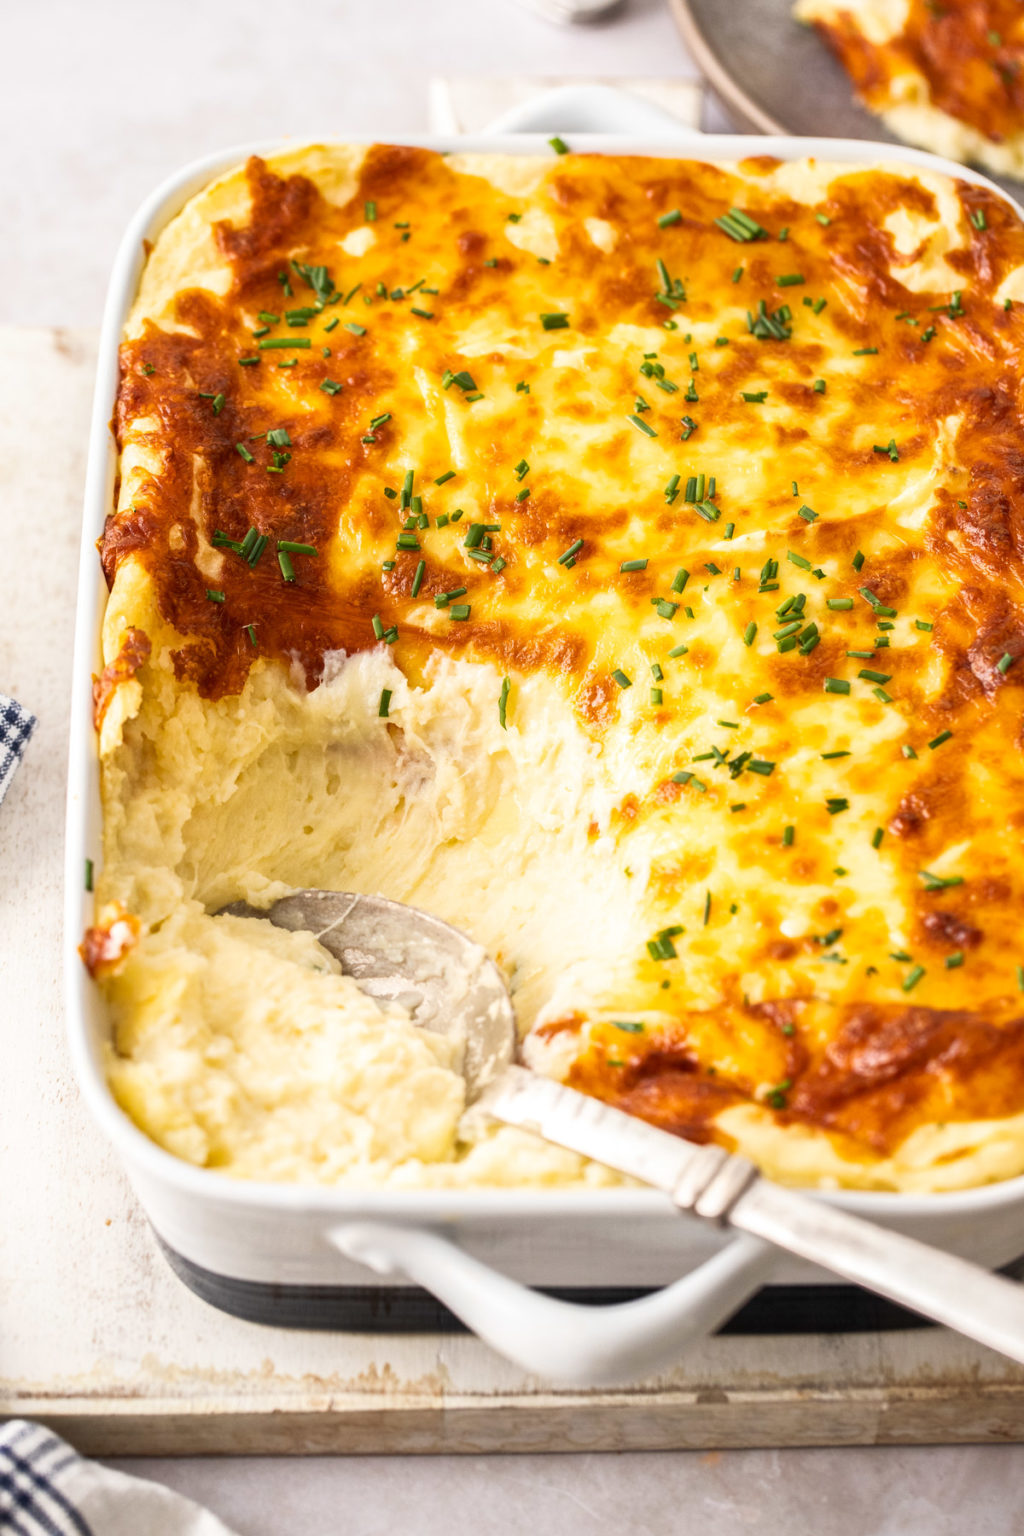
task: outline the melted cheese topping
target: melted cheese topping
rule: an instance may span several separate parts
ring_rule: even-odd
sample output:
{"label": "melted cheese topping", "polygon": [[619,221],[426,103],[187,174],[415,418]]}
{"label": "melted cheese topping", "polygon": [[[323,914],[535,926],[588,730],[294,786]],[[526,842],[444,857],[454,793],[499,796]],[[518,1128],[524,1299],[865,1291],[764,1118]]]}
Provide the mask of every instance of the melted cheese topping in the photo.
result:
{"label": "melted cheese topping", "polygon": [[103,770],[105,860],[84,953],[112,1006],[111,1085],[140,1126],[175,1153],[237,1176],[371,1183],[601,1182],[611,1176],[516,1132],[487,1130],[464,1112],[456,1058],[397,1009],[380,1016],[307,937],[212,914],[237,897],[260,903],[303,885],[378,892],[419,905],[473,933],[508,975],[529,1063],[681,1134],[740,1147],[775,1175],[800,1183],[938,1190],[1024,1171],[1024,1014],[1020,1001],[1022,590],[1020,411],[1024,228],[988,191],[924,172],[754,160],[730,168],[661,159],[448,156],[381,146],[310,148],[231,172],[193,200],[156,242],[126,331],[116,420],[122,479],[101,547],[110,587],[96,700]]}
{"label": "melted cheese topping", "polygon": [[797,0],[793,13],[800,20],[816,26],[846,68],[862,101],[882,118],[897,137],[951,159],[978,163],[1002,175],[1024,175],[1024,17],[1016,0],[957,0],[939,4],[924,0]]}

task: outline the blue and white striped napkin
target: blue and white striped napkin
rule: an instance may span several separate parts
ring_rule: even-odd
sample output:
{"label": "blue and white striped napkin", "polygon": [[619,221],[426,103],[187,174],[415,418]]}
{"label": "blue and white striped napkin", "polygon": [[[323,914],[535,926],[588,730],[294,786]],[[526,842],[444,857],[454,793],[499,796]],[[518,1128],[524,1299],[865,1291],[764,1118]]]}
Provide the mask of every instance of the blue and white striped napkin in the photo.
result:
{"label": "blue and white striped napkin", "polygon": [[45,1427],[25,1420],[12,1420],[0,1427],[0,1536],[233,1536],[213,1514],[161,1485],[132,1477],[80,1457],[67,1443]]}
{"label": "blue and white striped napkin", "polygon": [[36,718],[14,700],[0,694],[0,803],[4,797],[36,723]]}

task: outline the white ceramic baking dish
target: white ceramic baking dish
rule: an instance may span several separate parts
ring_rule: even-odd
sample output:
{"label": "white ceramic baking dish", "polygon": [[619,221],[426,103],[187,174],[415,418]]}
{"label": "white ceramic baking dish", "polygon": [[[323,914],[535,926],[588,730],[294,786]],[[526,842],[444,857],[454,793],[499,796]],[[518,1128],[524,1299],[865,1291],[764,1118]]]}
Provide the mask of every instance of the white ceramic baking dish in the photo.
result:
{"label": "white ceramic baking dish", "polygon": [[[284,147],[276,142],[235,147],[185,167],[153,193],[130,222],[115,262],[102,329],[86,488],[75,648],[66,856],[65,963],[69,1042],[81,1090],[98,1123],[114,1144],[156,1233],[184,1271],[217,1282],[310,1294],[308,1288],[366,1286],[372,1268],[376,1285],[414,1282],[432,1292],[505,1355],[540,1374],[587,1383],[635,1374],[666,1364],[688,1339],[714,1328],[766,1282],[828,1279],[760,1245],[680,1216],[662,1195],[633,1190],[368,1192],[237,1182],[178,1160],[147,1139],[113,1101],[103,1073],[102,1042],[109,1030],[102,1003],[76,952],[93,901],[83,888],[84,860],[100,861],[101,829],[96,741],[91,721],[91,675],[99,666],[99,634],[105,591],[95,547],[113,497],[115,455],[110,426],[117,380],[118,342],[144,263],[144,247],[208,180],[255,151],[266,155]],[[480,139],[415,138],[412,142],[432,148],[548,154],[547,135],[570,134],[575,148],[731,161],[755,153],[791,159],[809,155],[837,162],[910,162],[984,183],[983,177],[935,157],[895,146],[834,140],[698,135],[640,100],[601,87],[558,90],[505,117]],[[1024,1253],[1024,1177],[1000,1184],[942,1196],[839,1193],[820,1198],[994,1268]],[[578,1306],[537,1294],[525,1287],[667,1287],[652,1296],[613,1307]]]}

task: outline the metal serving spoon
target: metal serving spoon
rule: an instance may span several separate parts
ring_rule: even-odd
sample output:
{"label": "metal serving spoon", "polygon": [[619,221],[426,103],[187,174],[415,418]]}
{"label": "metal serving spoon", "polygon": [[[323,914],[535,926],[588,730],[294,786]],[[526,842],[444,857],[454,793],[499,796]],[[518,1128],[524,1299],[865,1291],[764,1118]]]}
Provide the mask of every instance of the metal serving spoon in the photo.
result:
{"label": "metal serving spoon", "polygon": [[748,1233],[829,1270],[1024,1363],[1024,1288],[976,1265],[769,1181],[746,1159],[714,1146],[698,1146],[513,1063],[517,1038],[513,1007],[501,974],[486,952],[463,932],[415,908],[383,898],[320,890],[301,890],[262,910],[238,902],[223,910],[230,915],[265,918],[287,930],[309,929],[370,997],[403,1003],[416,1023],[460,1041],[468,1102],[500,1122],[521,1127],[665,1192],[681,1211]]}

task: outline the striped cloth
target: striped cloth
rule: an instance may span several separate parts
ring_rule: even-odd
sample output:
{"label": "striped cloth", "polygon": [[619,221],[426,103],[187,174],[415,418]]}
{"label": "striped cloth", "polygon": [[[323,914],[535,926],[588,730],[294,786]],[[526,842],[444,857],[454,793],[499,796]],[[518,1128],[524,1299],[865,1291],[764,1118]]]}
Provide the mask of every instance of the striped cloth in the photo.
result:
{"label": "striped cloth", "polygon": [[0,1536],[233,1536],[213,1514],[159,1484],[142,1481],[82,1458],[64,1441],[44,1427],[24,1420],[11,1420],[0,1427]]}
{"label": "striped cloth", "polygon": [[0,694],[0,801],[2,801],[28,741],[36,724],[36,718],[14,700]]}

